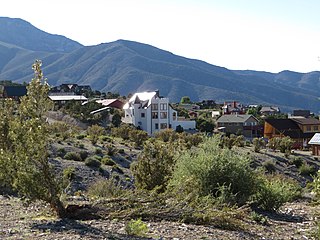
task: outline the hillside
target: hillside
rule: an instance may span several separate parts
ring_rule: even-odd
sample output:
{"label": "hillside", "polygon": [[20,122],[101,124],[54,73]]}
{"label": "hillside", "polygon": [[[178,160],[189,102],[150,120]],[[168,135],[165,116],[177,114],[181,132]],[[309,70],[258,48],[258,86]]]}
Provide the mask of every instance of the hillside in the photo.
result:
{"label": "hillside", "polygon": [[320,72],[300,73],[285,71],[278,73],[272,73],[253,71],[236,71],[212,65],[202,61],[185,58],[149,45],[136,42],[123,40],[91,46],[84,46],[64,37],[46,33],[19,19],[0,18],[0,80],[12,80],[18,82],[30,81],[32,74],[30,67],[35,58],[42,59],[44,72],[51,85],[66,83],[88,84],[96,90],[118,92],[123,95],[139,91],[159,89],[162,95],[167,96],[173,101],[179,101],[182,96],[188,95],[194,101],[206,99],[213,99],[219,102],[230,100],[237,100],[247,104],[278,105],[282,110],[303,109],[309,109],[317,113],[320,109],[319,95],[320,85],[319,80]]}

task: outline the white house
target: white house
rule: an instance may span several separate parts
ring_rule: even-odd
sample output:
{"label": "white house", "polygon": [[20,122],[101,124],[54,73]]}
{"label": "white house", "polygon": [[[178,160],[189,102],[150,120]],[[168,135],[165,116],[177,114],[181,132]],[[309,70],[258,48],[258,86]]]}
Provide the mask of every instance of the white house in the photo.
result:
{"label": "white house", "polygon": [[123,107],[125,113],[125,117],[123,118],[123,122],[131,124],[147,132],[151,135],[161,130],[169,128],[175,129],[179,124],[184,130],[195,129],[195,121],[184,120],[178,119],[177,111],[172,108],[169,103],[169,98],[160,97],[158,90],[153,92],[147,92],[135,93],[130,99]]}

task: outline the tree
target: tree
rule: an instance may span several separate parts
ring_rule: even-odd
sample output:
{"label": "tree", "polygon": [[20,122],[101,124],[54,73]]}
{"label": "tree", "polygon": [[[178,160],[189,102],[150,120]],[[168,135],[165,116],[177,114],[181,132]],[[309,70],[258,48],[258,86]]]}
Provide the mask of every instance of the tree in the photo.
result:
{"label": "tree", "polygon": [[192,103],[189,96],[183,96],[180,101],[181,104],[188,104]]}
{"label": "tree", "polygon": [[[16,111],[9,99],[5,101],[2,107],[4,116],[2,123],[2,132],[4,141],[1,142],[0,167],[0,178],[6,175],[6,182],[12,189],[17,190],[19,194],[32,200],[38,199],[47,202],[60,218],[66,216],[66,211],[60,198],[61,194],[61,187],[48,160],[47,146],[49,137],[48,125],[43,114],[54,106],[48,97],[49,86],[43,76],[41,68],[41,61],[36,60],[32,67],[34,71],[34,77],[27,87],[27,96],[21,97],[21,102]],[[16,114],[12,114],[14,110]],[[6,168],[2,167],[6,164]]]}

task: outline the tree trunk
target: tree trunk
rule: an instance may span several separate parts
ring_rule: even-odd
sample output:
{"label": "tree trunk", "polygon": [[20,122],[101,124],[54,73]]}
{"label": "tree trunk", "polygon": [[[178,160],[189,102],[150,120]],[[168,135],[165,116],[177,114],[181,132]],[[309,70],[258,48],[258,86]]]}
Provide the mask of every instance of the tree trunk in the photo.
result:
{"label": "tree trunk", "polygon": [[51,207],[56,213],[59,218],[65,218],[67,217],[67,213],[65,208],[61,201],[59,200],[61,199],[52,199],[51,203],[50,204]]}

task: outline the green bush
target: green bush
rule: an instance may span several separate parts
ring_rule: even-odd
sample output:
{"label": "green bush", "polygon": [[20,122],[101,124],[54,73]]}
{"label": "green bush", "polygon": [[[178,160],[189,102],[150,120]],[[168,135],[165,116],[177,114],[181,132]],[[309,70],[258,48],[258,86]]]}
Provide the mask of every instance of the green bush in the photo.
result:
{"label": "green bush", "polygon": [[80,151],[79,153],[80,157],[82,160],[83,162],[88,156],[88,152],[86,151]]}
{"label": "green bush", "polygon": [[87,132],[92,143],[92,144],[96,144],[99,138],[99,136],[103,134],[104,130],[104,128],[100,126],[96,125],[91,125],[93,126],[88,127]]}
{"label": "green bush", "polygon": [[[314,179],[312,183],[311,182],[312,192],[315,196],[315,199],[318,201],[320,198],[320,170],[318,170],[316,176],[315,174]],[[320,234],[320,231],[319,232]]]}
{"label": "green bush", "polygon": [[76,138],[79,140],[83,139],[87,136],[83,134],[79,134],[81,135],[77,135]]}
{"label": "green bush", "polygon": [[[209,195],[214,198],[221,199],[221,194],[228,194],[225,196],[234,197],[235,202],[240,205],[244,204],[255,191],[257,186],[256,174],[254,172],[250,167],[250,159],[247,155],[243,155],[228,149],[220,149],[219,145],[220,141],[220,136],[215,136],[215,137],[207,139],[204,142],[196,151],[192,149],[184,152],[178,158],[172,180],[170,182],[170,191],[177,191],[181,196],[193,194],[202,197]],[[222,192],[221,186],[225,186],[224,187]],[[228,202],[225,204],[233,204]]]}
{"label": "green bush", "polygon": [[280,176],[273,176],[271,177],[264,177],[260,178],[260,182],[258,190],[254,197],[255,201],[260,208],[264,210],[271,211],[276,211],[285,203],[293,200],[298,197],[301,193],[300,192],[300,188],[298,184]]}
{"label": "green bush", "polygon": [[128,235],[141,237],[145,237],[147,233],[149,230],[147,226],[141,219],[136,219],[138,220],[132,220],[125,226],[125,230]]}
{"label": "green bush", "polygon": [[316,171],[315,167],[304,162],[299,168],[299,171],[300,175],[306,176],[310,176],[316,173]]}
{"label": "green bush", "polygon": [[108,143],[109,144],[105,144],[104,147],[105,147],[107,151],[107,155],[112,156],[114,156],[117,152],[117,151],[116,147],[112,144]]}
{"label": "green bush", "polygon": [[102,154],[102,149],[100,148],[95,148],[95,154]]}
{"label": "green bush", "polygon": [[298,168],[303,165],[303,159],[300,157],[294,157],[291,161],[290,159],[290,164],[293,164],[294,165]]}
{"label": "green bush", "polygon": [[112,171],[114,171],[120,174],[124,174],[124,171],[117,165],[113,165],[112,167]]}
{"label": "green bush", "polygon": [[119,148],[118,153],[123,154],[125,153],[125,150],[124,149],[120,149]]}
{"label": "green bush", "polygon": [[101,161],[101,163],[109,166],[113,166],[117,164],[109,157],[103,157]]}
{"label": "green bush", "polygon": [[259,138],[254,138],[253,141],[254,151],[256,152],[260,152],[261,148],[264,147],[265,142],[264,141],[263,139]]}
{"label": "green bush", "polygon": [[81,161],[82,161],[82,159],[79,153],[75,152],[69,152],[65,154],[64,158],[68,160]]}
{"label": "green bush", "polygon": [[130,167],[133,175],[135,179],[136,187],[140,189],[152,190],[157,187],[159,191],[164,191],[166,187],[168,181],[171,177],[175,162],[175,151],[176,149],[173,143],[165,143],[161,141],[153,139],[151,139],[145,142],[144,147],[142,151],[139,155],[137,161],[133,162]]}
{"label": "green bush", "polygon": [[85,160],[85,165],[89,167],[99,168],[101,166],[101,162],[95,158],[94,157],[90,157]]}
{"label": "green bush", "polygon": [[276,170],[275,162],[272,160],[265,160],[267,161],[263,162],[263,166],[268,173],[274,173]]}
{"label": "green bush", "polygon": [[57,155],[62,158],[64,158],[64,157],[66,153],[66,152],[65,148],[59,148],[57,151]]}
{"label": "green bush", "polygon": [[68,179],[66,180],[70,181],[74,179],[76,175],[75,172],[75,168],[71,167],[69,167],[63,170],[63,175],[64,179]]}
{"label": "green bush", "polygon": [[126,191],[122,189],[120,185],[115,183],[113,179],[108,179],[106,180],[99,180],[97,181],[88,188],[88,195],[91,197],[112,198],[119,197],[126,194]]}

